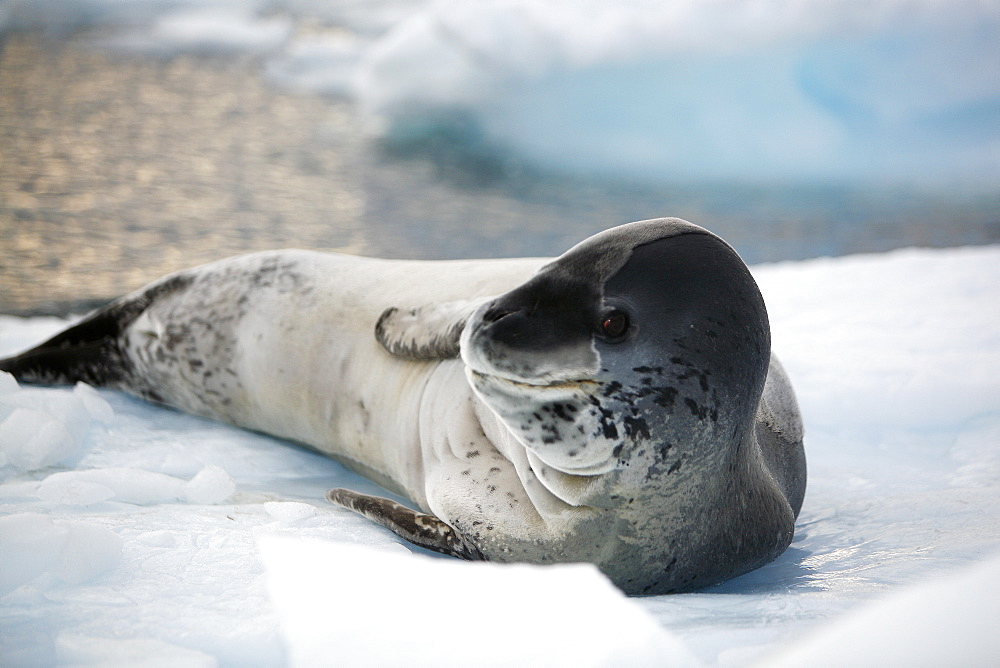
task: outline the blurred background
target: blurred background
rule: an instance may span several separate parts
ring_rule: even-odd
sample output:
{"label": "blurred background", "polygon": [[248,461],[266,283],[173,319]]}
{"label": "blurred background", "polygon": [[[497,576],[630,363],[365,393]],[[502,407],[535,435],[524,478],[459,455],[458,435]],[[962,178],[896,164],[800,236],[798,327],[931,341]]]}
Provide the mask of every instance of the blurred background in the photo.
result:
{"label": "blurred background", "polygon": [[750,264],[917,246],[943,247],[1000,242],[1000,2],[993,0],[666,0],[622,3],[615,0],[130,0],[0,0],[0,314],[77,313],[171,271],[254,249],[301,247],[397,258],[434,259],[557,254],[595,231],[633,220],[670,215],[683,217],[723,235]]}

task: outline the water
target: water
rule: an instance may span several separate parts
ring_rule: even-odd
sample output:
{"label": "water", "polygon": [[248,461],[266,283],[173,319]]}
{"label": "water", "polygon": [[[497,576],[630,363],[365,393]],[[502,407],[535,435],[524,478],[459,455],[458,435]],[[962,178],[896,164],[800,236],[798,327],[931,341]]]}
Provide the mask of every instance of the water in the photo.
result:
{"label": "water", "polygon": [[108,49],[107,41],[118,32],[93,24],[85,29],[54,33],[46,28],[8,32],[3,40],[0,73],[0,313],[27,314],[76,312],[138,287],[164,273],[242,252],[279,247],[303,247],[388,257],[426,259],[557,254],[595,231],[628,221],[667,215],[679,216],[713,229],[733,244],[750,264],[907,247],[1000,243],[1000,191],[994,187],[944,187],[915,183],[889,186],[848,179],[758,180],[730,176],[695,179],[661,178],[560,169],[534,161],[484,133],[482,121],[459,112],[420,131],[373,134],[356,98],[331,93],[331,87],[277,85],[274,62],[261,54],[271,33],[252,34],[246,40],[260,48]]}

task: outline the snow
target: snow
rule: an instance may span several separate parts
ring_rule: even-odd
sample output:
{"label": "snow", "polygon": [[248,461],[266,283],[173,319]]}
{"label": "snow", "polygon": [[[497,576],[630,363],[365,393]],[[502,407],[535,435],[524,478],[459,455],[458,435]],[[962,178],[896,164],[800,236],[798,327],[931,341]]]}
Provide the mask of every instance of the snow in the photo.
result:
{"label": "snow", "polygon": [[[1000,559],[995,558],[962,572],[899,591],[831,624],[790,647],[768,661],[771,666],[803,666],[830,667],[852,665],[904,665],[908,666],[981,665],[992,663],[1000,656],[1000,641],[995,632],[995,621],[1000,618],[1000,599],[995,595],[1000,589]],[[915,638],[935,638],[936,642],[913,643]]]}
{"label": "snow", "polygon": [[875,181],[993,190],[1000,173],[1000,131],[995,104],[1000,93],[1000,15],[995,0],[762,0],[737,4],[726,0],[650,0],[624,3],[613,0],[359,0],[319,1],[141,0],[125,3],[102,0],[15,0],[0,8],[0,31],[41,27],[53,31],[96,25],[104,28],[97,39],[103,46],[159,54],[186,52],[244,53],[261,58],[263,70],[277,85],[352,98],[374,135],[402,142],[457,136],[500,157],[563,172],[642,179],[836,180],[868,185]]}
{"label": "snow", "polygon": [[[919,249],[753,267],[769,308],[775,348],[793,380],[805,419],[810,482],[794,543],[778,561],[702,593],[626,599],[590,566],[529,567],[463,563],[408,547],[388,531],[322,500],[326,489],[341,486],[378,493],[378,488],[330,460],[270,438],[146,404],[116,392],[89,388],[17,387],[10,377],[0,377],[0,551],[0,663],[7,665],[144,663],[150,665],[482,664],[613,665],[885,665],[996,664],[1000,646],[992,627],[1000,598],[1000,326],[1000,246],[931,251]],[[0,354],[17,352],[65,325],[60,320],[0,317]]]}
{"label": "snow", "polygon": [[[698,660],[677,639],[663,631],[642,608],[621,595],[593,566],[581,564],[546,570],[522,565],[499,566],[410,557],[329,543],[309,543],[287,538],[260,540],[261,551],[268,571],[269,590],[280,617],[292,665],[385,665],[450,666],[503,666],[545,663],[562,666],[656,665],[695,666]],[[329,615],[317,614],[318,607],[340,612],[341,623],[331,625]],[[391,601],[391,613],[396,621],[372,628],[374,620],[385,619],[387,601]]]}

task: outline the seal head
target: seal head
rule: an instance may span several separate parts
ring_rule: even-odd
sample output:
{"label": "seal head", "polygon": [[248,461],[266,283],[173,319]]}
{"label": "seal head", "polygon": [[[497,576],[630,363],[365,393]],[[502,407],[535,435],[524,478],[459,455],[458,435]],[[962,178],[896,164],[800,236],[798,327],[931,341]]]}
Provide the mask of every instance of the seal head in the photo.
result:
{"label": "seal head", "polygon": [[801,495],[792,507],[767,470],[753,431],[770,361],[770,334],[764,301],[743,261],[724,241],[697,226],[669,219],[634,224],[588,239],[542,269],[527,283],[481,306],[469,320],[462,337],[461,352],[473,390],[526,450],[534,472],[551,493],[569,504],[595,506],[611,511],[619,544],[602,568],[627,590],[648,593],[691,588],[717,582],[765,563],[787,547]]}
{"label": "seal head", "polygon": [[648,228],[635,231],[632,247],[617,239],[613,247],[598,235],[543,268],[526,284],[484,305],[474,314],[464,332],[461,349],[471,384],[526,448],[558,471],[580,475],[604,473],[618,466],[626,446],[674,433],[667,424],[680,426],[681,417],[692,417],[703,428],[720,423],[750,425],[768,369],[769,331],[764,303],[746,267],[731,248],[715,236],[695,226],[678,222],[658,226],[659,237]]}

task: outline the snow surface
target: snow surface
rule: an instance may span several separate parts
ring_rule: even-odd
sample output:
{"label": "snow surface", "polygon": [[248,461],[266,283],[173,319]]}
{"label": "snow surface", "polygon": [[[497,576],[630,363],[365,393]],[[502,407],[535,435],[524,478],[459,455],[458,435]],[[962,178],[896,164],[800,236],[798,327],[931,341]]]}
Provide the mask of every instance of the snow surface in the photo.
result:
{"label": "snow surface", "polygon": [[403,141],[447,135],[528,163],[570,172],[661,179],[839,179],[865,184],[880,180],[984,188],[993,193],[1000,174],[1000,8],[995,0],[760,0],[738,3],[727,0],[288,0],[13,0],[0,6],[0,31],[29,27],[62,30],[98,24],[103,46],[161,54],[185,52],[245,53],[260,56],[269,79],[287,87],[346,96],[356,101],[374,133]]}
{"label": "snow surface", "polygon": [[[21,388],[8,376],[0,376],[0,653],[1,664],[342,665],[765,665],[997,665],[1000,641],[993,627],[1000,611],[1000,246],[937,251],[916,250],[754,267],[770,311],[774,344],[793,380],[806,423],[809,485],[795,540],[784,556],[757,571],[699,593],[626,599],[589,565],[536,567],[465,563],[410,549],[387,531],[323,501],[324,490],[339,485],[377,493],[377,487],[329,460],[263,436],[142,403],[119,393],[89,388]],[[0,355],[23,349],[65,325],[61,320],[0,317]]]}

